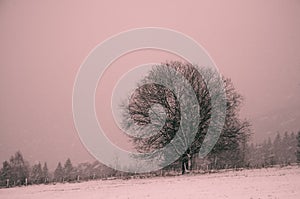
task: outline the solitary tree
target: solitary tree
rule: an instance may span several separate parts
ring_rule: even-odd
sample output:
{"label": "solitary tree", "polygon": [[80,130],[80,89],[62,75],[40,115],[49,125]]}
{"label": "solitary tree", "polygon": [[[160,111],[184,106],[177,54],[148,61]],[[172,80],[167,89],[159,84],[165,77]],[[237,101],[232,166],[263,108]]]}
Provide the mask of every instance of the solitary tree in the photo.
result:
{"label": "solitary tree", "polygon": [[[192,64],[177,62],[171,62],[165,64],[154,66],[139,88],[137,88],[131,96],[128,105],[124,104],[124,121],[123,126],[128,131],[134,132],[144,136],[132,138],[134,145],[139,152],[148,153],[154,150],[163,148],[170,143],[173,148],[171,154],[161,154],[162,159],[167,159],[177,153],[180,147],[187,148],[185,152],[180,154],[178,161],[184,160],[188,151],[192,160],[198,154],[210,123],[215,122],[211,120],[212,108],[211,100],[217,97],[212,95],[211,90],[215,91],[214,95],[221,95],[222,90],[219,89],[217,74],[211,70],[203,69],[201,72],[206,74],[206,77],[211,77],[206,81],[210,81],[210,85],[215,85],[208,90],[207,84],[198,71]],[[230,161],[234,164],[238,163],[244,156],[244,150],[247,139],[249,135],[249,122],[240,119],[238,113],[242,98],[236,91],[233,86],[232,82],[228,79],[223,78],[223,83],[225,88],[226,104],[226,112],[225,123],[220,138],[215,146],[209,156],[214,162],[218,162],[218,157],[225,153],[231,154]],[[200,107],[198,116],[192,115],[193,110],[182,110],[184,104],[188,107],[195,107],[190,101],[191,95],[183,95],[187,88],[186,83],[190,85],[196,97],[196,101]],[[195,138],[189,142],[190,146],[186,146],[189,138],[185,131],[180,130],[180,124],[183,118],[187,121],[191,120],[195,117],[198,117],[196,123],[190,123],[184,127],[189,131],[196,131]],[[174,83],[178,75],[184,77],[184,82],[178,83]],[[172,140],[176,134],[179,135],[179,142],[173,143]],[[151,83],[146,82],[163,82],[170,87],[166,87],[161,84]],[[154,104],[159,104],[159,108],[155,108]],[[156,134],[152,135],[153,131]]]}

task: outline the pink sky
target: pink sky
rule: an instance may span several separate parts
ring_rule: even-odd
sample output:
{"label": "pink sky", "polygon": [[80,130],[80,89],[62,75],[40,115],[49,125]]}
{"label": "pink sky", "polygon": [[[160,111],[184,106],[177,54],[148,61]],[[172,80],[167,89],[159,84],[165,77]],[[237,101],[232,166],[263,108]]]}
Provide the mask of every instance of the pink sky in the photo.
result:
{"label": "pink sky", "polygon": [[[212,1],[97,1],[29,1],[1,0],[0,5],[0,90],[1,94],[0,107],[0,125],[1,129],[0,150],[0,162],[6,159],[17,150],[21,150],[26,158],[31,161],[48,161],[51,168],[68,157],[76,163],[92,159],[80,142],[74,127],[72,115],[72,90],[77,71],[85,58],[94,47],[108,37],[128,29],[151,26],[174,29],[188,35],[204,46],[219,68],[221,73],[232,79],[237,89],[245,98],[242,116],[253,120],[254,141],[273,135],[279,130],[300,130],[300,36],[300,2],[296,0]],[[102,95],[108,98],[115,80],[132,67],[142,63],[164,61],[166,57],[161,54],[145,52],[137,52],[124,57],[114,64],[106,74],[105,87],[99,85],[96,97],[100,101]],[[111,113],[109,109],[96,103],[99,119],[109,119]],[[110,128],[110,121],[102,121]]]}

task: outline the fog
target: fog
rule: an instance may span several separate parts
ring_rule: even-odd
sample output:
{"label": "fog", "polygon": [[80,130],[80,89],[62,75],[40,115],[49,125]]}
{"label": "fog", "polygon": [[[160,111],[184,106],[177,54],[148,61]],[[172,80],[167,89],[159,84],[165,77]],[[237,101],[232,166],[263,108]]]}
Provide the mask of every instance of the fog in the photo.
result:
{"label": "fog", "polygon": [[[7,159],[17,150],[21,150],[23,154],[30,162],[47,161],[52,170],[59,161],[65,161],[69,156],[75,163],[94,160],[80,141],[74,126],[72,115],[72,98],[73,84],[80,66],[88,54],[95,46],[109,37],[122,31],[138,27],[153,26],[173,29],[190,36],[206,49],[224,76],[231,78],[236,88],[245,98],[240,116],[247,118],[252,122],[253,142],[258,142],[279,132],[300,130],[300,36],[300,1],[251,1],[247,2],[235,1],[203,2],[197,1],[186,2],[180,1],[134,1],[130,3],[113,1],[93,1],[88,3],[83,1],[64,1],[59,3],[51,1],[25,1],[5,0],[0,2],[0,93],[0,125],[1,129],[0,150],[0,161]],[[96,104],[99,120],[104,123],[108,131],[115,132],[116,127],[112,118],[109,101],[114,84],[124,73],[140,64],[152,62],[158,63],[175,58],[171,55],[163,52],[154,52],[149,50],[132,53],[124,56],[111,65],[100,82],[96,95]],[[131,148],[118,132],[108,137],[125,148]]]}

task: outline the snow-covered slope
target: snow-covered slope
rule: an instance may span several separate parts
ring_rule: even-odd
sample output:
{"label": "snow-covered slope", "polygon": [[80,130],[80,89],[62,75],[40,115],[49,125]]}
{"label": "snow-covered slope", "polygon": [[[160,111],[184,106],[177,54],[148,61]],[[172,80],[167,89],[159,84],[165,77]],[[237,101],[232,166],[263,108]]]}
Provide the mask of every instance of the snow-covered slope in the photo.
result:
{"label": "snow-covered slope", "polygon": [[0,199],[48,199],[56,198],[65,199],[69,198],[76,199],[100,199],[117,198],[121,199],[144,198],[179,198],[183,199],[188,198],[203,198],[207,199],[224,198],[236,198],[240,199],[245,198],[271,198],[296,199],[300,198],[300,168],[296,166],[291,167],[260,169],[254,170],[230,171],[219,173],[199,175],[189,175],[172,177],[144,179],[93,181],[80,183],[48,185],[40,185],[24,187],[19,187],[7,189],[0,189]]}

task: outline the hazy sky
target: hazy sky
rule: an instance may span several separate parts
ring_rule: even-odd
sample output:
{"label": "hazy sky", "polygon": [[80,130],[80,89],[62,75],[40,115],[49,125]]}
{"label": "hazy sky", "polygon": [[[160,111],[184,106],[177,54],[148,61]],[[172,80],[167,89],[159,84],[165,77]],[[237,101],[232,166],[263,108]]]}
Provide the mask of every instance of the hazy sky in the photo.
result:
{"label": "hazy sky", "polygon": [[[245,98],[242,115],[252,121],[254,135],[252,140],[257,141],[285,130],[300,130],[300,4],[299,0],[207,1],[161,1],[157,0],[147,1],[49,1],[32,1],[0,0],[0,114],[0,161],[7,159],[18,149],[22,151],[26,159],[32,161],[47,161],[52,169],[60,161],[64,161],[68,156],[76,163],[92,159],[80,141],[74,127],[72,115],[72,90],[74,81],[80,65],[91,50],[98,44],[110,36],[129,29],[150,26],[170,28],[188,35],[204,46],[224,75],[231,78],[236,88]],[[99,120],[111,129],[112,120],[109,99],[115,83],[124,73],[137,65],[150,62],[161,62],[173,57],[165,53],[147,50],[129,54],[114,63],[106,72],[97,89],[96,103]]]}

